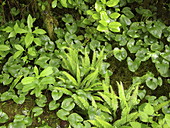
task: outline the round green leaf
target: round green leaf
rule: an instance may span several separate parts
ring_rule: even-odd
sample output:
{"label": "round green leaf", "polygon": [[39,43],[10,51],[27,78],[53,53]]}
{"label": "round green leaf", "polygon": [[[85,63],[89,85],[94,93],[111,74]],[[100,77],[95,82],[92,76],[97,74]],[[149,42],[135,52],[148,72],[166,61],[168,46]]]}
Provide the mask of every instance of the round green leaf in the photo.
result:
{"label": "round green leaf", "polygon": [[66,100],[65,98],[61,105],[61,109],[62,108],[67,111],[71,111],[75,106],[75,103],[74,103],[72,98],[67,98]]}
{"label": "round green leaf", "polygon": [[76,113],[72,113],[72,114],[68,116],[68,120],[71,125],[75,127],[75,125],[76,127],[78,123],[83,121],[83,118],[79,115]]}
{"label": "round green leaf", "polygon": [[127,54],[126,50],[122,47],[121,49],[117,48],[114,48],[113,52],[116,59],[118,59],[120,61],[124,60],[125,58],[126,60]]}
{"label": "round green leaf", "polygon": [[34,111],[34,115],[35,117],[41,115],[43,113],[43,109],[39,107],[34,107],[32,111],[33,113]]}
{"label": "round green leaf", "polygon": [[111,0],[107,1],[106,5],[109,7],[113,7],[117,5],[119,2],[119,0]]}
{"label": "round green leaf", "polygon": [[121,24],[118,22],[110,22],[109,25],[109,29],[113,32],[120,32],[120,28]]}
{"label": "round green leaf", "polygon": [[59,103],[55,103],[57,102],[53,100],[49,103],[49,110],[53,110],[57,109],[60,105]]}
{"label": "round green leaf", "polygon": [[8,121],[9,117],[8,119],[8,115],[1,110],[0,111],[0,123],[4,123]]}
{"label": "round green leaf", "polygon": [[63,94],[63,92],[62,91],[54,90],[52,92],[52,97],[54,101],[55,99],[55,101],[61,98]]}
{"label": "round green leaf", "polygon": [[149,77],[146,81],[146,84],[150,89],[155,90],[157,88],[158,84],[157,83],[157,79],[152,77],[150,79]]}
{"label": "round green leaf", "polygon": [[56,113],[59,118],[63,120],[67,120],[67,117],[65,116],[69,115],[69,112],[63,109],[61,109]]}

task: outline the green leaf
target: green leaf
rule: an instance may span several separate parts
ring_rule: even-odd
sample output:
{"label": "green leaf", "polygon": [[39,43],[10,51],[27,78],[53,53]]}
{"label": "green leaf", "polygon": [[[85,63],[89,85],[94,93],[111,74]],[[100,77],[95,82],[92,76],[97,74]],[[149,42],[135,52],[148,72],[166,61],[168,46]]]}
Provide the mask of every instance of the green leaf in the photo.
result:
{"label": "green leaf", "polygon": [[40,73],[40,77],[43,77],[51,75],[53,72],[53,67],[48,67],[46,68]]}
{"label": "green leaf", "polygon": [[78,86],[78,84],[74,77],[72,76],[68,73],[64,71],[63,70],[63,74],[75,85]]}
{"label": "green leaf", "polygon": [[165,114],[165,119],[169,127],[170,127],[170,114]]}
{"label": "green leaf", "polygon": [[105,21],[107,23],[111,22],[110,21],[110,19],[105,11],[101,11],[100,14],[100,16],[101,20]]}
{"label": "green leaf", "polygon": [[64,99],[61,105],[61,108],[67,111],[71,111],[75,106],[75,103],[74,103],[72,98],[68,98]]}
{"label": "green leaf", "polygon": [[130,71],[134,72],[139,68],[141,61],[137,58],[133,61],[129,56],[127,59],[128,67]]}
{"label": "green leaf", "polygon": [[102,0],[100,1],[104,4],[106,4],[106,0]]}
{"label": "green leaf", "polygon": [[57,5],[57,0],[53,0],[52,3],[52,8],[55,8]]}
{"label": "green leaf", "polygon": [[145,111],[143,112],[149,115],[153,115],[154,113],[154,108],[149,104],[151,103],[146,103],[146,104],[143,110]]}
{"label": "green leaf", "polygon": [[68,120],[70,124],[74,127],[76,127],[78,123],[83,121],[83,118],[79,115],[76,113],[72,113],[72,114],[68,116]]}
{"label": "green leaf", "polygon": [[41,29],[37,29],[33,31],[33,33],[38,34],[45,34],[47,32],[45,30]]}
{"label": "green leaf", "polygon": [[55,100],[52,100],[49,104],[49,110],[53,110],[57,109],[60,105],[58,102],[57,104]]}
{"label": "green leaf", "polygon": [[100,23],[97,27],[97,30],[103,32],[108,32],[108,27],[101,24]]}
{"label": "green leaf", "polygon": [[15,33],[21,33],[19,34],[23,33],[27,33],[27,31],[19,27],[17,23],[14,25],[14,29]]}
{"label": "green leaf", "polygon": [[67,0],[61,0],[60,2],[63,7],[67,8]]}
{"label": "green leaf", "polygon": [[32,31],[31,28],[33,27],[33,23],[34,21],[31,15],[29,14],[27,19],[27,23],[30,33]]}
{"label": "green leaf", "polygon": [[30,90],[35,88],[37,85],[34,83],[30,83],[32,84],[28,84],[24,85],[24,86],[22,90],[22,92],[26,92],[30,91]]}
{"label": "green leaf", "polygon": [[0,123],[2,123],[2,124],[8,121],[9,118],[7,114],[5,113],[0,109]]}
{"label": "green leaf", "polygon": [[159,62],[155,64],[156,68],[160,74],[164,76],[164,74],[166,78],[167,77],[166,74],[168,72],[169,68],[169,62],[165,60],[163,60],[162,63],[159,63]]}
{"label": "green leaf", "polygon": [[53,90],[51,96],[52,94],[52,97],[54,101],[58,100],[62,97],[63,93],[62,91],[57,90]]}
{"label": "green leaf", "polygon": [[15,103],[19,104],[23,104],[25,100],[25,95],[20,95],[19,97],[15,95],[15,96],[12,97],[12,99],[13,99]]}
{"label": "green leaf", "polygon": [[34,111],[34,117],[41,115],[43,113],[43,109],[39,107],[34,107],[32,111],[33,113]]}
{"label": "green leaf", "polygon": [[120,27],[122,25],[118,22],[110,22],[108,28],[109,26],[109,29],[113,32],[120,32]]}
{"label": "green leaf", "polygon": [[149,78],[146,80],[146,84],[150,89],[155,90],[157,88],[158,84],[158,82],[156,78],[152,77],[150,78]]}
{"label": "green leaf", "polygon": [[65,88],[59,87],[55,87],[53,88],[62,92],[67,95],[70,95],[71,97],[72,93],[72,92]]}
{"label": "green leaf", "polygon": [[111,0],[107,1],[106,5],[109,7],[113,7],[117,5],[119,2],[119,0]]}
{"label": "green leaf", "polygon": [[34,35],[33,37],[32,33],[27,33],[27,35],[25,37],[25,43],[27,49],[32,43],[34,39]]}
{"label": "green leaf", "polygon": [[43,85],[48,84],[55,84],[55,78],[51,76],[47,76],[49,77],[44,77],[41,81],[40,83]]}
{"label": "green leaf", "polygon": [[24,49],[21,45],[17,44],[18,45],[14,45],[15,48],[20,51],[24,51]]}
{"label": "green leaf", "polygon": [[96,1],[95,6],[96,11],[99,12],[102,10],[102,3],[98,1]]}
{"label": "green leaf", "polygon": [[115,12],[113,13],[111,13],[110,16],[112,19],[116,19],[121,15],[119,13]]}
{"label": "green leaf", "polygon": [[25,85],[28,84],[30,84],[35,81],[35,77],[26,77],[22,79],[21,83]]}
{"label": "green leaf", "polygon": [[72,23],[71,25],[68,23],[65,24],[68,31],[72,34],[76,32],[77,30],[77,24],[76,23]]}
{"label": "green leaf", "polygon": [[41,42],[40,38],[34,38],[34,40],[33,40],[37,46],[41,46],[42,44],[41,45],[42,40]]}
{"label": "green leaf", "polygon": [[120,61],[124,60],[125,58],[126,60],[127,54],[127,53],[125,49],[123,47],[120,49],[116,47],[117,48],[114,48],[113,52],[116,59],[118,59]]}
{"label": "green leaf", "polygon": [[120,21],[122,25],[122,26],[126,26],[131,24],[131,20],[127,17],[125,15],[121,15],[120,20]]}
{"label": "green leaf", "polygon": [[139,123],[140,122],[130,122],[130,124],[132,127],[133,128],[149,128],[147,125]]}
{"label": "green leaf", "polygon": [[0,45],[0,51],[6,51],[10,50],[10,49],[9,45]]}
{"label": "green leaf", "polygon": [[8,26],[5,28],[1,30],[4,31],[8,33],[12,32],[13,30],[13,28],[9,26]]}
{"label": "green leaf", "polygon": [[67,115],[71,114],[67,111],[63,109],[59,109],[61,110],[57,111],[57,113],[56,113],[59,118],[63,120],[67,120]]}

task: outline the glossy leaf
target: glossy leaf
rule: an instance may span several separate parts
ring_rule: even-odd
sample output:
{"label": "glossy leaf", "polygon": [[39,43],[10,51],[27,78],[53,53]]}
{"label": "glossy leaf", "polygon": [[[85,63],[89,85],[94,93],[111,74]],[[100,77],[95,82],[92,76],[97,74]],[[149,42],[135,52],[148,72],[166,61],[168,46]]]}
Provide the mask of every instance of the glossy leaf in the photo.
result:
{"label": "glossy leaf", "polygon": [[60,105],[58,102],[57,104],[55,100],[52,100],[49,104],[49,110],[53,110],[57,109]]}
{"label": "glossy leaf", "polygon": [[158,82],[156,78],[149,78],[146,80],[146,84],[150,89],[155,90],[157,88],[158,84]]}
{"label": "glossy leaf", "polygon": [[71,125],[75,127],[76,126],[78,125],[76,124],[83,121],[83,118],[79,115],[76,113],[72,113],[72,114],[68,116],[68,120]]}
{"label": "glossy leaf", "polygon": [[61,0],[60,2],[63,7],[67,8],[68,4],[67,6],[67,0]]}
{"label": "glossy leaf", "polygon": [[7,114],[0,109],[0,123],[4,123],[8,121],[9,118]]}
{"label": "glossy leaf", "polygon": [[43,113],[43,109],[39,107],[34,107],[32,110],[33,113],[34,111],[34,117],[41,115]]}
{"label": "glossy leaf", "polygon": [[62,91],[53,90],[51,96],[52,94],[52,97],[54,101],[58,100],[62,97],[63,93]]}
{"label": "glossy leaf", "polygon": [[55,8],[57,5],[57,0],[53,0],[52,3],[52,8]]}
{"label": "glossy leaf", "polygon": [[61,110],[57,111],[57,113],[56,113],[59,118],[63,120],[67,120],[67,115],[69,115],[69,112],[63,109],[59,109]]}
{"label": "glossy leaf", "polygon": [[118,22],[110,22],[108,28],[109,26],[109,29],[113,32],[120,32],[120,27],[122,25]]}
{"label": "glossy leaf", "polygon": [[67,111],[71,111],[75,106],[75,105],[72,98],[67,98],[65,99],[64,99],[61,105],[61,108]]}
{"label": "glossy leaf", "polygon": [[113,7],[117,5],[119,2],[119,0],[111,0],[107,1],[106,5],[109,7]]}
{"label": "glossy leaf", "polygon": [[127,54],[126,50],[122,47],[121,49],[117,48],[114,48],[113,52],[116,59],[118,59],[120,61],[124,60],[125,58],[126,60]]}

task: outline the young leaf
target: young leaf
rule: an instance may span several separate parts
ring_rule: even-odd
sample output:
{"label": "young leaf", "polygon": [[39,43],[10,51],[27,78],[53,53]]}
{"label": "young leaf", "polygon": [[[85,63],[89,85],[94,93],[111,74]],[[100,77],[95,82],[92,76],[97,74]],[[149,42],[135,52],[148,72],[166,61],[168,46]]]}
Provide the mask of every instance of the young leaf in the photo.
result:
{"label": "young leaf", "polygon": [[20,51],[24,51],[24,49],[21,45],[17,44],[13,46],[15,47],[15,48]]}
{"label": "young leaf", "polygon": [[14,29],[15,33],[21,33],[19,34],[23,33],[27,33],[27,31],[19,27],[17,23],[14,25]]}
{"label": "young leaf", "polygon": [[47,32],[45,30],[41,29],[37,29],[33,31],[33,33],[38,34],[45,34]]}
{"label": "young leaf", "polygon": [[40,77],[43,77],[51,75],[53,72],[53,67],[48,67],[46,68],[40,73]]}
{"label": "young leaf", "polygon": [[27,23],[30,33],[32,31],[31,28],[33,27],[33,23],[34,21],[31,15],[29,14],[27,19]]}
{"label": "young leaf", "polygon": [[117,22],[113,21],[115,22],[110,22],[109,25],[109,29],[113,32],[120,32],[120,28],[121,24],[118,22]]}
{"label": "young leaf", "polygon": [[78,84],[74,77],[72,76],[68,73],[64,71],[63,70],[63,74],[75,85],[78,86]]}
{"label": "young leaf", "polygon": [[119,2],[119,0],[111,0],[107,1],[106,5],[109,7],[113,7],[117,5]]}
{"label": "young leaf", "polygon": [[0,51],[6,51],[10,50],[10,47],[7,45],[0,45]]}
{"label": "young leaf", "polygon": [[27,35],[25,37],[25,43],[27,49],[32,43],[34,39],[34,35],[33,37],[32,33],[27,33]]}
{"label": "young leaf", "polygon": [[22,79],[21,83],[25,85],[27,84],[31,84],[34,80],[35,82],[35,77],[26,77]]}

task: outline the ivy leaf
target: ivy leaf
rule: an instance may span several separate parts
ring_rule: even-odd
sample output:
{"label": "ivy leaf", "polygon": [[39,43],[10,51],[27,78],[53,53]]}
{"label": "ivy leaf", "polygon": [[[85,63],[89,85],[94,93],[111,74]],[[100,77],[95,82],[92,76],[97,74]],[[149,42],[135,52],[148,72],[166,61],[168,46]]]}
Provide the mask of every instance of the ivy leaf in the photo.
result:
{"label": "ivy leaf", "polygon": [[0,51],[6,51],[10,50],[10,47],[7,45],[0,45]]}
{"label": "ivy leaf", "polygon": [[127,54],[126,50],[122,47],[121,49],[117,48],[114,48],[113,52],[116,59],[118,59],[120,61],[124,60],[125,58],[126,60]]}
{"label": "ivy leaf", "polygon": [[137,58],[133,61],[129,56],[127,59],[128,67],[130,71],[134,72],[139,68],[141,61]]}
{"label": "ivy leaf", "polygon": [[107,1],[106,5],[109,7],[113,7],[117,5],[119,2],[119,0],[111,0]]}
{"label": "ivy leaf", "polygon": [[46,31],[42,29],[37,29],[32,32],[36,34],[41,34],[41,35],[46,33]]}
{"label": "ivy leaf", "polygon": [[69,112],[63,109],[61,109],[56,113],[59,118],[63,120],[67,120],[67,117],[65,116],[69,115]]}
{"label": "ivy leaf", "polygon": [[5,113],[0,109],[0,123],[4,123],[8,121],[9,118],[7,114]]}
{"label": "ivy leaf", "polygon": [[76,127],[78,123],[83,121],[83,118],[79,115],[76,113],[72,113],[72,114],[68,116],[68,120],[70,124],[74,127]]}
{"label": "ivy leaf", "polygon": [[158,82],[156,78],[149,78],[146,80],[146,84],[150,89],[155,90],[156,89],[158,85],[157,82]]}
{"label": "ivy leaf", "polygon": [[63,92],[62,91],[54,90],[53,90],[51,95],[52,95],[53,100],[55,101],[61,98],[63,94]]}
{"label": "ivy leaf", "polygon": [[49,103],[49,110],[53,110],[57,109],[60,105],[59,103],[55,103],[57,102],[53,100]]}
{"label": "ivy leaf", "polygon": [[51,75],[53,72],[53,67],[48,67],[46,68],[40,73],[40,77],[43,77]]}
{"label": "ivy leaf", "polygon": [[72,98],[68,98],[64,99],[61,105],[61,108],[67,111],[71,111],[75,106],[75,103],[74,103]]}
{"label": "ivy leaf", "polygon": [[33,113],[34,111],[34,117],[41,115],[43,113],[43,109],[39,107],[34,107],[32,111]]}

